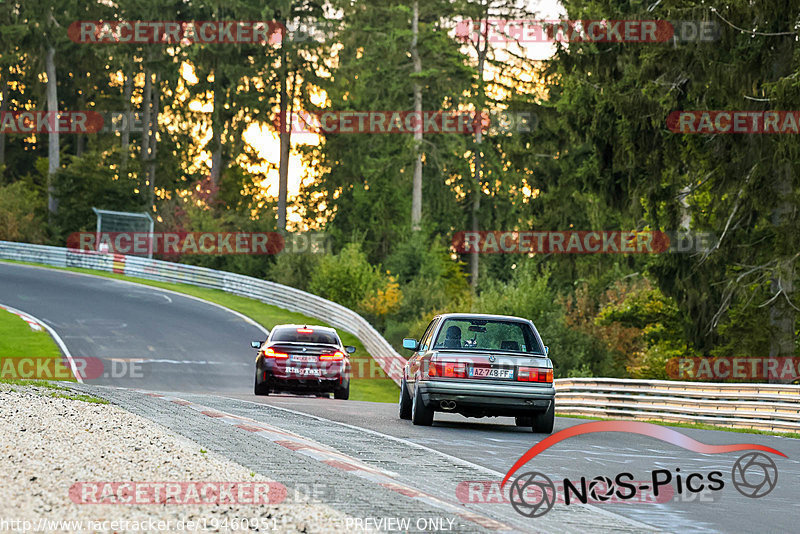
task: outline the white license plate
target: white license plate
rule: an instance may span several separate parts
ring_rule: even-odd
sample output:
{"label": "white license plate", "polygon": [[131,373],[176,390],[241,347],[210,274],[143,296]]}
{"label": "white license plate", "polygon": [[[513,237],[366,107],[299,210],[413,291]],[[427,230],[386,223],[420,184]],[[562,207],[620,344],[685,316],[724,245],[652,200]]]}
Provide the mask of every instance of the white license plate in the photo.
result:
{"label": "white license plate", "polygon": [[484,368],[469,368],[469,377],[490,378],[508,379],[513,378],[514,369]]}
{"label": "white license plate", "polygon": [[304,368],[292,367],[286,366],[286,372],[292,374],[304,375],[319,376],[323,373],[321,369]]}
{"label": "white license plate", "polygon": [[302,362],[313,362],[317,361],[317,357],[316,356],[304,355],[292,355],[291,358],[293,361]]}

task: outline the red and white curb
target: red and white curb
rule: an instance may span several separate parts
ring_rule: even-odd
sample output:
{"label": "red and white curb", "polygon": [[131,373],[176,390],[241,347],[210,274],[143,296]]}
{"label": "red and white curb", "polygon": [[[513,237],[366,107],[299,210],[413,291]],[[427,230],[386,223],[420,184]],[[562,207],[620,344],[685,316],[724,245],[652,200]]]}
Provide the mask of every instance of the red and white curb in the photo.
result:
{"label": "red and white curb", "polygon": [[27,322],[32,331],[43,331],[43,327],[41,323],[35,318],[31,316],[26,313],[4,305],[0,305],[0,309],[3,309],[13,314],[18,316],[26,322]]}
{"label": "red and white curb", "polygon": [[79,383],[83,383],[83,380],[78,372],[75,362],[69,350],[66,345],[55,330],[42,321],[27,313],[6,305],[0,304],[0,308],[18,316],[28,323],[32,331],[37,331],[46,330],[56,343],[66,360],[73,375]]}
{"label": "red and white curb", "polygon": [[357,459],[344,454],[332,448],[296,434],[262,422],[213,409],[172,396],[146,392],[139,390],[143,394],[170,402],[193,410],[216,420],[253,433],[274,443],[333,467],[370,481],[405,496],[447,511],[488,529],[496,531],[513,530],[510,526],[467,509],[461,504],[442,499],[419,490],[396,480],[397,474],[371,466]]}

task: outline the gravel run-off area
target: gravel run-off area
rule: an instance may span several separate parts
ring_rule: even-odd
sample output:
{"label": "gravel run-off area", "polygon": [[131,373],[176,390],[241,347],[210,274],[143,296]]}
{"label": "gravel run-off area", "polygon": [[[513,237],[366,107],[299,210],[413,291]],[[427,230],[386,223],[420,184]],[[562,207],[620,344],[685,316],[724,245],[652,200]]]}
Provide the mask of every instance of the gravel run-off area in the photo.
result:
{"label": "gravel run-off area", "polygon": [[203,448],[199,445],[156,424],[110,404],[100,404],[62,397],[68,392],[39,387],[0,384],[0,532],[341,532],[346,516],[323,504],[307,502],[303,496],[291,495],[280,504],[183,504],[167,503],[143,504],[76,504],[75,483],[130,482],[270,482],[266,478]]}

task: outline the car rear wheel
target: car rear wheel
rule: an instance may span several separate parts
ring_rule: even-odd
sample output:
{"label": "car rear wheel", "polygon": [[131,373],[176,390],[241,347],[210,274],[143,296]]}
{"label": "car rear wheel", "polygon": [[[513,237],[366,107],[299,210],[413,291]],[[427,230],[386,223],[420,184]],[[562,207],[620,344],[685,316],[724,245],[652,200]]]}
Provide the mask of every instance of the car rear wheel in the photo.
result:
{"label": "car rear wheel", "polygon": [[554,407],[555,403],[553,399],[547,411],[534,415],[532,429],[534,433],[538,433],[551,434],[554,426]]}
{"label": "car rear wheel", "polygon": [[407,383],[405,378],[402,379],[399,403],[399,415],[400,419],[406,420],[410,420],[412,417],[412,400],[410,395],[408,389]]}
{"label": "car rear wheel", "polygon": [[260,383],[258,379],[259,371],[256,371],[254,387],[254,395],[260,395],[265,396],[269,394],[268,384],[265,382]]}
{"label": "car rear wheel", "polygon": [[412,422],[414,425],[427,426],[431,426],[434,418],[434,410],[424,405],[419,386],[416,386],[412,404]]}
{"label": "car rear wheel", "polygon": [[517,427],[531,427],[533,424],[533,416],[515,416],[515,422]]}
{"label": "car rear wheel", "polygon": [[349,400],[349,380],[334,389],[334,399],[345,400]]}

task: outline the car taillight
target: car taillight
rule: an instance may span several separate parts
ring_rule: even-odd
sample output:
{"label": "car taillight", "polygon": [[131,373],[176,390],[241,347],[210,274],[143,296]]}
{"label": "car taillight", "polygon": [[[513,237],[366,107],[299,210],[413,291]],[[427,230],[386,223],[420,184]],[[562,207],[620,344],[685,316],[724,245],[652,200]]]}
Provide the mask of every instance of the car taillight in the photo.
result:
{"label": "car taillight", "polygon": [[289,357],[288,353],[283,353],[274,351],[274,349],[270,348],[269,348],[262,352],[262,353],[265,357],[270,358],[281,359],[285,359]]}
{"label": "car taillight", "polygon": [[430,362],[428,369],[428,377],[467,378],[467,369],[465,363],[453,362]]}
{"label": "car taillight", "polygon": [[299,328],[295,331],[297,331],[297,333],[305,334],[309,334],[313,333],[313,329],[307,328]]}
{"label": "car taillight", "polygon": [[553,368],[546,368],[524,367],[518,367],[517,380],[520,381],[548,383],[553,383]]}
{"label": "car taillight", "polygon": [[335,353],[331,354],[323,354],[319,356],[320,361],[321,360],[340,360],[344,359],[344,355],[345,354],[340,351],[336,351]]}

